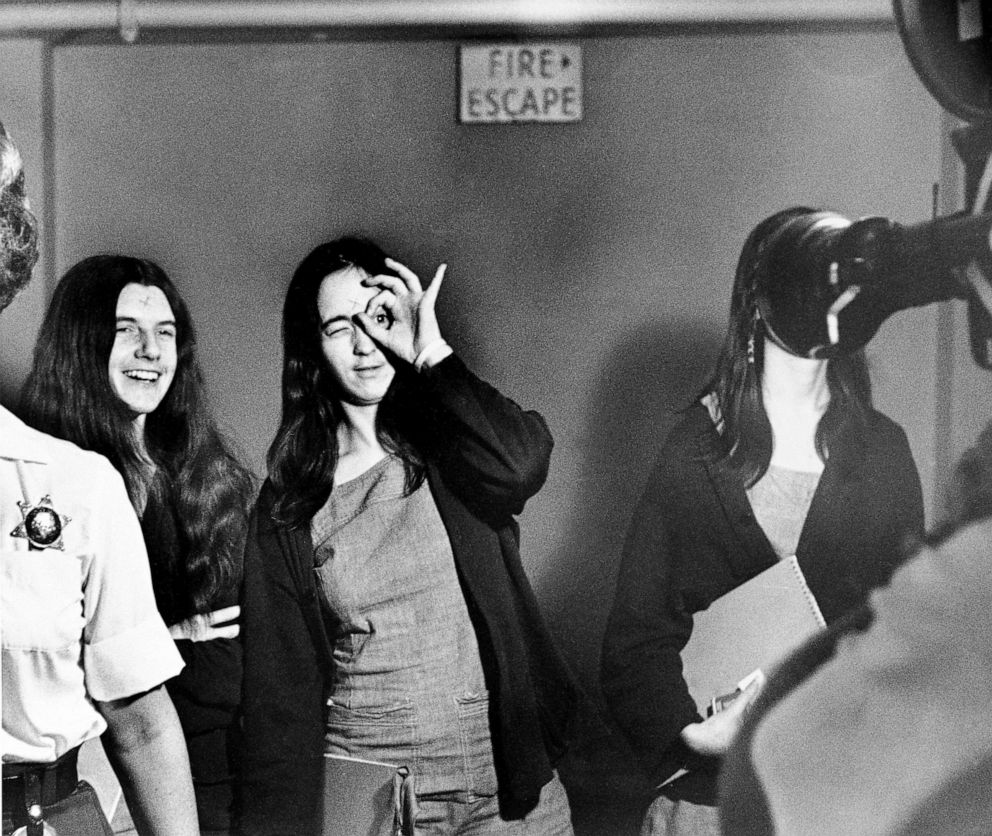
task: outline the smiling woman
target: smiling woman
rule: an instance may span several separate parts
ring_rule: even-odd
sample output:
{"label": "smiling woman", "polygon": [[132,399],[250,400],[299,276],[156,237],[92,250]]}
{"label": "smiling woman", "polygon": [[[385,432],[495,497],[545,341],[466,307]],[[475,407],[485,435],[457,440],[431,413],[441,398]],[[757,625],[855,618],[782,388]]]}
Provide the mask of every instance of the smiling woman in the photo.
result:
{"label": "smiling woman", "polygon": [[243,541],[254,484],[249,472],[233,456],[207,410],[192,321],[184,301],[164,271],[153,262],[119,255],[100,255],[82,260],[68,271],[56,289],[36,344],[33,366],[21,397],[24,419],[39,429],[105,455],[121,472],[144,532],[157,606],[187,666],[167,684],[186,735],[202,832],[227,833],[234,767],[240,742],[235,718],[240,700],[241,660],[237,620]]}
{"label": "smiling woman", "polygon": [[110,354],[108,371],[111,386],[120,401],[130,408],[135,415],[135,421],[143,428],[145,416],[157,408],[167,393],[175,373],[177,361],[175,316],[165,294],[158,287],[129,284],[119,294],[116,312],[116,334]]}

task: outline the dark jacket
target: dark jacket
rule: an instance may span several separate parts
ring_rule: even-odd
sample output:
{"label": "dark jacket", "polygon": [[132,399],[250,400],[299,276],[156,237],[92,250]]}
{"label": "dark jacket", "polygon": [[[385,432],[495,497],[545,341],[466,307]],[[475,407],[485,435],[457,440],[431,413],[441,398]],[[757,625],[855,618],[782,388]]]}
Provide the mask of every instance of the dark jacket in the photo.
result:
{"label": "dark jacket", "polygon": [[[602,685],[611,712],[654,780],[662,780],[688,761],[708,780],[687,781],[685,798],[714,803],[716,762],[695,761],[680,742],[679,733],[687,724],[701,720],[683,678],[680,653],[691,635],[694,613],[773,564],[778,558],[754,515],[740,479],[729,466],[718,461],[720,439],[705,407],[696,403],[668,436],[633,518],[624,548],[615,601],[608,621],[603,650]],[[862,432],[845,432],[831,450],[796,547],[799,564],[828,624],[862,603],[872,588],[884,582],[903,558],[906,538],[923,534],[923,510],[920,480],[903,430],[885,416],[872,411]]]}
{"label": "dark jacket", "polygon": [[[546,479],[552,441],[542,417],[525,411],[475,376],[453,355],[422,374],[399,368],[394,386],[410,421],[408,435],[426,461],[428,483],[451,542],[457,568],[480,647],[493,707],[493,744],[501,798],[506,810],[522,812],[533,806],[564,750],[577,696],[573,681],[542,619],[519,557],[519,530],[514,518]],[[318,833],[325,703],[330,677],[330,638],[334,630],[320,604],[314,576],[314,555],[308,527],[290,530],[272,521],[273,488],[266,482],[251,521],[246,552],[242,618],[245,661],[243,704],[246,744],[240,805],[242,834]]]}
{"label": "dark jacket", "polygon": [[[183,639],[175,642],[186,666],[179,674],[165,683],[174,704],[188,744],[194,780],[211,783],[231,779],[230,757],[238,755],[228,752],[228,732],[236,723],[241,694],[242,650],[238,639],[216,639],[198,642]],[[178,623],[195,613],[184,564],[189,548],[177,519],[174,503],[162,501],[153,493],[149,498],[141,518],[141,525],[148,552],[157,609],[167,625]],[[215,609],[238,604],[238,589],[233,587],[215,601]]]}

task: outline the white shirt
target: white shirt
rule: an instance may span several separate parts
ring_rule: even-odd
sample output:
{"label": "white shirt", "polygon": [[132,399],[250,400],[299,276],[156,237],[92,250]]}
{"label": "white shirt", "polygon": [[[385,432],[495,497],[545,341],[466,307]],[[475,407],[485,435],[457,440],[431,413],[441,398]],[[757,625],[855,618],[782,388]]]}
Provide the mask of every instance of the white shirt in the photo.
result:
{"label": "white shirt", "polygon": [[[111,701],[144,692],[175,676],[184,664],[155,606],[148,561],[140,527],[121,478],[104,457],[33,430],[0,406],[0,638],[2,642],[2,733],[0,739],[3,761],[50,762],[81,743],[102,733],[106,726],[93,701]],[[36,506],[48,495],[54,513],[69,518],[62,531],[63,548],[32,549],[27,538],[13,536],[25,521],[19,501]]]}

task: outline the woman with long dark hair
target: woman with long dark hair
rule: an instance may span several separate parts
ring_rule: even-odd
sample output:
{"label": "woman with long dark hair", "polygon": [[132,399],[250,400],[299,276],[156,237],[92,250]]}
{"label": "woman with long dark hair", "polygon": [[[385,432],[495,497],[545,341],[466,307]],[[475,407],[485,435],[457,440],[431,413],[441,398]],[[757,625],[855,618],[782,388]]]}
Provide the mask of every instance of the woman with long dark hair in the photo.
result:
{"label": "woman with long dark hair", "polygon": [[228,830],[233,768],[237,758],[241,657],[236,620],[244,537],[254,491],[252,477],[231,451],[208,411],[191,317],[174,284],[157,264],[143,259],[111,254],[88,257],[69,269],[56,288],[37,340],[32,368],[21,397],[24,420],[43,431],[104,455],[121,473],[141,524],[149,554],[156,604],[187,666],[167,684],[187,738],[202,830],[206,832]]}
{"label": "woman with long dark hair", "polygon": [[761,317],[756,293],[767,271],[777,271],[776,249],[818,225],[848,224],[836,214],[800,207],[777,213],[759,224],[747,239],[736,269],[727,334],[712,377],[665,441],[629,530],[603,648],[602,684],[612,713],[658,784],[684,768],[689,772],[663,787],[645,818],[644,833],[718,833],[715,790],[719,762],[761,684],[757,681],[727,709],[703,720],[687,690],[680,654],[693,630],[693,615],[781,559],[794,555],[828,624],[861,603],[873,587],[885,581],[903,557],[904,540],[923,531],[921,483],[903,430],[871,407],[869,376],[861,351],[829,360],[796,356],[780,343]]}
{"label": "woman with long dark hair", "polygon": [[391,763],[410,769],[419,807],[405,819],[405,834],[480,833],[571,834],[568,802],[553,767],[562,754],[575,701],[573,683],[544,625],[521,565],[516,517],[546,478],[552,441],[542,417],[519,407],[471,373],[442,338],[434,309],[444,267],[425,290],[416,275],[366,239],[342,238],[317,247],[298,266],[287,293],[283,319],[283,419],[269,453],[269,476],[254,512],[246,550],[243,604],[245,755],[240,822],[243,834],[319,833],[322,805],[341,804],[333,785],[322,801],[321,774],[325,754]]}

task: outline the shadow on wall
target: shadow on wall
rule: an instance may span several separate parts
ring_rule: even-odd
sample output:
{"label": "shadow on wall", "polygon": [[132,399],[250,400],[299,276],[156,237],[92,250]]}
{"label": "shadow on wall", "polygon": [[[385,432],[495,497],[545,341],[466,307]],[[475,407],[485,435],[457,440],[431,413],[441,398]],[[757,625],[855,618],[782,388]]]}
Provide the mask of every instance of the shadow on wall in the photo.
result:
{"label": "shadow on wall", "polygon": [[554,568],[544,584],[559,597],[554,606],[556,632],[589,697],[589,710],[581,719],[574,746],[560,768],[579,818],[585,806],[614,806],[614,830],[584,829],[585,833],[621,834],[624,815],[638,822],[650,792],[646,780],[606,712],[599,688],[600,649],[606,620],[612,602],[624,537],[634,508],[665,437],[709,377],[723,337],[710,323],[684,322],[649,324],[631,334],[603,358],[602,372],[587,409],[585,429],[576,448],[575,517],[563,523],[564,543],[550,562]]}

